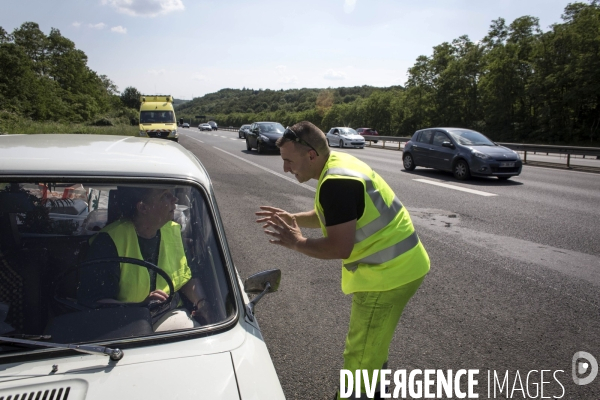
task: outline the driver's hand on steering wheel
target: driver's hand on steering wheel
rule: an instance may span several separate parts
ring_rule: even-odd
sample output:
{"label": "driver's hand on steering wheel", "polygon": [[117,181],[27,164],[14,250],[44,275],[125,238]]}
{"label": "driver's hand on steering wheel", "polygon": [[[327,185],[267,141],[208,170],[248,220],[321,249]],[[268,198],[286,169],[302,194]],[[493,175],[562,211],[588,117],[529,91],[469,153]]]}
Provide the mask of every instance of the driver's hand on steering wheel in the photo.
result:
{"label": "driver's hand on steering wheel", "polygon": [[155,301],[162,301],[160,302],[167,300],[168,296],[168,294],[161,290],[156,290],[152,292],[151,292],[145,300],[146,302]]}

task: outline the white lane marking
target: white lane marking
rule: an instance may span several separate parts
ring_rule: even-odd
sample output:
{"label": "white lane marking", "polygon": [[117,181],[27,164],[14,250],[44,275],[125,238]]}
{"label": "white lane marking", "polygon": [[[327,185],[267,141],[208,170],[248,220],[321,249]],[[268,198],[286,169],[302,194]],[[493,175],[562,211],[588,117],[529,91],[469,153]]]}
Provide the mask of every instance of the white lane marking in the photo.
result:
{"label": "white lane marking", "polygon": [[[223,138],[228,138],[225,136],[220,136]],[[215,136],[217,136],[216,134]]]}
{"label": "white lane marking", "polygon": [[185,137],[186,137],[199,142],[201,143],[205,143],[204,142],[198,139],[196,139],[190,136],[185,135]]}
{"label": "white lane marking", "polygon": [[265,167],[245,159],[241,157],[228,152],[217,147],[213,147],[216,149],[238,159],[259,168],[263,170],[273,174],[288,181],[298,185],[313,192],[316,192],[316,189],[310,186],[303,183],[298,182],[297,180],[276,172]]}
{"label": "white lane marking", "polygon": [[470,189],[452,185],[434,181],[423,179],[412,179],[415,181],[434,185],[447,188],[449,189],[461,191],[487,197],[493,196],[497,196],[497,194]]}
{"label": "white lane marking", "polygon": [[235,138],[228,138],[231,140],[238,140]]}

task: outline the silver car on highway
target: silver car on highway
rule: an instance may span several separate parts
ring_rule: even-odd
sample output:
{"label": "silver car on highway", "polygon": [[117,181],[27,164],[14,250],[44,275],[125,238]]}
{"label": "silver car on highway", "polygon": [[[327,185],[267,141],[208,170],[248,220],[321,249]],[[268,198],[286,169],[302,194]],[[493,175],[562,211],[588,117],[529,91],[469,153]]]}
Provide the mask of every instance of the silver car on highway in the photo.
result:
{"label": "silver car on highway", "polygon": [[326,135],[327,140],[329,147],[334,146],[342,148],[346,147],[355,148],[364,148],[365,142],[364,138],[360,135],[353,129],[348,127],[333,127]]}

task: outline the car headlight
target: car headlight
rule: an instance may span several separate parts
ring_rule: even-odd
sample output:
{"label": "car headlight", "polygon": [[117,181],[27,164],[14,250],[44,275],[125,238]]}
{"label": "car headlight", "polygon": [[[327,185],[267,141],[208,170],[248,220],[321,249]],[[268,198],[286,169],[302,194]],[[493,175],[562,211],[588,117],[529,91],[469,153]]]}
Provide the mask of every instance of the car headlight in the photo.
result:
{"label": "car headlight", "polygon": [[176,136],[177,134],[177,130],[172,130],[171,132],[171,136]]}
{"label": "car headlight", "polygon": [[477,150],[473,149],[472,150],[472,154],[477,157],[484,160],[488,160],[492,159],[492,157]]}
{"label": "car headlight", "polygon": [[262,141],[267,142],[271,141],[270,140],[267,136],[260,134],[259,133],[259,137]]}
{"label": "car headlight", "polygon": [[148,136],[146,132],[147,131],[141,130],[139,132],[139,136],[143,137],[147,137]]}

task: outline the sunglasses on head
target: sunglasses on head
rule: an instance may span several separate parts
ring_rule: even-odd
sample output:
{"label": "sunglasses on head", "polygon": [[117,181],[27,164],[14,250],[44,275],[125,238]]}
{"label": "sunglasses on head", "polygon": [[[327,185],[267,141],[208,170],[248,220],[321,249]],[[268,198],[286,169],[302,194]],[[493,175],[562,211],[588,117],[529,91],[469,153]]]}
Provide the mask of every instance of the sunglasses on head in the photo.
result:
{"label": "sunglasses on head", "polygon": [[285,138],[294,141],[309,147],[313,150],[314,150],[317,156],[319,156],[319,155],[316,149],[311,145],[307,142],[300,138],[293,130],[288,127],[284,130],[283,137]]}

